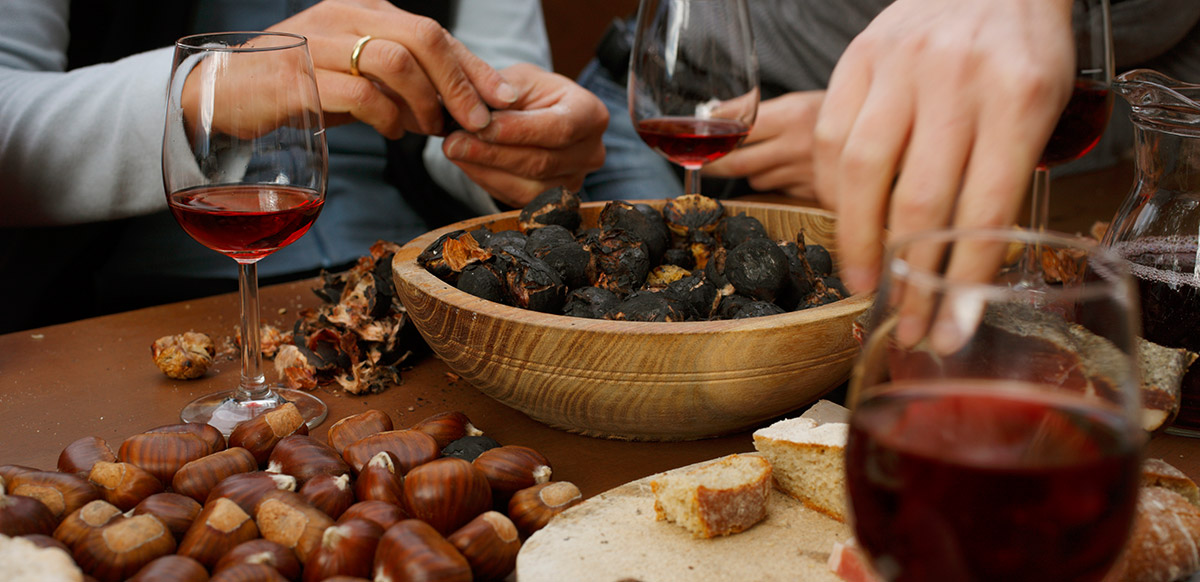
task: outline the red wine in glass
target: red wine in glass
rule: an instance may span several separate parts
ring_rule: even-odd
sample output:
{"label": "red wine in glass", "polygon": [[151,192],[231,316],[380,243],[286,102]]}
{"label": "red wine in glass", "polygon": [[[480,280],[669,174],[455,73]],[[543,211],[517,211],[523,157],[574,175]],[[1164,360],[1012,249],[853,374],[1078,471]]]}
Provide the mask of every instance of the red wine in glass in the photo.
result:
{"label": "red wine in glass", "polygon": [[1007,380],[925,380],[896,391],[882,386],[880,395],[859,404],[851,423],[846,466],[856,535],[886,579],[899,582],[936,580],[940,582],[1102,580],[1123,548],[1134,513],[1140,457],[1137,443],[1127,438],[1129,420],[1118,411],[1093,405],[1079,395],[1049,392]]}
{"label": "red wine in glass", "polygon": [[1112,102],[1112,95],[1107,84],[1087,79],[1076,79],[1071,98],[1062,113],[1038,163],[1039,168],[1049,168],[1079,158],[1088,152],[1099,142],[1111,114]]}
{"label": "red wine in glass", "polygon": [[732,151],[745,139],[750,129],[744,122],[734,119],[704,119],[684,117],[660,117],[637,121],[636,131],[646,144],[674,163],[687,168],[699,168],[704,164],[720,158]]}
{"label": "red wine in glass", "polygon": [[225,185],[196,187],[171,193],[168,197],[168,204],[177,221],[189,235],[205,246],[239,260],[259,259],[293,242],[305,234],[317,217],[325,199],[316,191],[300,187],[267,185]]}

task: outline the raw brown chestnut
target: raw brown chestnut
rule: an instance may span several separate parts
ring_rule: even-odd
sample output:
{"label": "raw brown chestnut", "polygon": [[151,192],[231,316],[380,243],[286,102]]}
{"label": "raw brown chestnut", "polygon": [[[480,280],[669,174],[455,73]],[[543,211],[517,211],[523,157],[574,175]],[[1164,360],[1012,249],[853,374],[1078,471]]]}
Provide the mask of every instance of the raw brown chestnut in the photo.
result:
{"label": "raw brown chestnut", "polygon": [[58,471],[68,473],[77,473],[86,477],[95,462],[99,461],[116,462],[116,456],[104,440],[93,436],[87,436],[79,439],[66,446],[60,454],[57,463]]}
{"label": "raw brown chestnut", "polygon": [[130,578],[128,582],[206,582],[209,578],[207,570],[197,561],[189,557],[178,555],[164,555],[150,562],[140,569],[134,577]]}
{"label": "raw brown chestnut", "polygon": [[566,480],[535,485],[515,493],[509,503],[508,515],[521,533],[527,537],[546,525],[552,518],[582,501],[582,494],[576,485]]}
{"label": "raw brown chestnut", "polygon": [[284,491],[272,491],[267,493],[257,505],[254,515],[262,537],[294,550],[301,563],[305,563],[308,557],[320,542],[323,531],[335,522],[323,512],[313,506],[297,493]]}
{"label": "raw brown chestnut", "polygon": [[345,448],[361,439],[371,435],[393,430],[393,423],[390,417],[384,412],[372,409],[343,418],[330,426],[327,432],[328,443],[340,454],[344,453]]}
{"label": "raw brown chestnut", "polygon": [[551,481],[552,469],[548,460],[540,453],[531,448],[518,445],[506,445],[485,451],[472,462],[473,466],[486,476],[492,490],[495,502],[505,504],[515,492],[540,483]]}
{"label": "raw brown chestnut", "polygon": [[234,502],[226,498],[217,498],[213,502],[206,504],[179,544],[178,553],[193,558],[208,568],[213,567],[222,556],[238,544],[257,538],[259,531],[253,519]]}
{"label": "raw brown chestnut", "polygon": [[131,463],[100,461],[96,461],[88,475],[88,479],[97,489],[103,498],[123,511],[128,511],[149,496],[163,492],[164,488],[162,483],[147,471]]}
{"label": "raw brown chestnut", "polygon": [[338,519],[348,508],[354,504],[356,499],[354,491],[350,484],[350,478],[348,474],[337,476],[326,474],[320,474],[308,480],[299,492],[307,501],[334,519]]}
{"label": "raw brown chestnut", "polygon": [[182,466],[175,474],[171,483],[172,490],[201,502],[205,501],[213,488],[224,479],[235,474],[252,472],[258,470],[258,463],[249,451],[240,447],[231,447],[192,461]]}
{"label": "raw brown chestnut", "polygon": [[132,509],[132,515],[151,514],[158,518],[172,533],[177,541],[181,541],[185,534],[202,510],[201,504],[192,498],[173,492],[164,492],[149,496]]}
{"label": "raw brown chestnut", "polygon": [[354,486],[356,498],[360,500],[379,500],[399,505],[403,503],[403,477],[397,473],[394,455],[386,450],[375,455],[359,473]]}
{"label": "raw brown chestnut", "polygon": [[10,495],[6,493],[5,479],[0,478],[0,534],[12,537],[34,534],[52,534],[58,524],[58,520],[48,508],[38,500],[29,497]]}
{"label": "raw brown chestnut", "polygon": [[49,535],[41,534],[25,534],[20,537],[32,543],[36,546],[42,548],[56,548],[62,550],[69,555],[71,550],[65,544]]}
{"label": "raw brown chestnut", "polygon": [[297,582],[300,578],[302,567],[294,552],[290,549],[270,540],[260,538],[241,543],[226,553],[212,569],[214,575],[225,570],[241,564],[267,565],[273,568],[283,577]]}
{"label": "raw brown chestnut", "polygon": [[30,472],[37,472],[39,469],[31,467],[19,465],[5,464],[7,465],[0,465],[0,478],[4,479],[7,482],[11,483],[13,477],[20,474]]}
{"label": "raw brown chestnut", "polygon": [[342,522],[358,518],[366,519],[378,524],[385,530],[398,522],[410,517],[402,507],[396,504],[375,500],[358,501],[348,509],[339,517],[338,521]]}
{"label": "raw brown chestnut", "polygon": [[463,555],[471,566],[475,581],[482,582],[505,579],[514,569],[521,544],[516,527],[508,517],[496,511],[488,511],[478,516],[450,535],[448,539]]}
{"label": "raw brown chestnut", "polygon": [[277,490],[288,491],[296,491],[297,487],[296,479],[292,476],[262,471],[236,474],[222,480],[216,487],[211,490],[205,504],[218,497],[228,498],[236,503],[246,512],[252,514],[259,501],[268,492]]}
{"label": "raw brown chestnut", "polygon": [[175,552],[176,542],[168,529],[155,516],[144,514],[118,520],[90,532],[73,546],[73,557],[80,567],[101,582],[119,582],[128,578],[154,559]]}
{"label": "raw brown chestnut", "polygon": [[372,435],[364,438],[347,447],[343,452],[343,458],[356,473],[374,456],[381,451],[391,452],[395,457],[399,474],[405,474],[414,467],[436,459],[440,456],[440,450],[435,439],[427,434],[416,430],[393,430]]}
{"label": "raw brown chestnut", "polygon": [[120,509],[103,500],[95,500],[66,516],[54,531],[53,537],[72,549],[81,539],[88,536],[93,530],[97,530],[116,520],[123,519]]}
{"label": "raw brown chestnut", "polygon": [[153,432],[147,432],[131,436],[124,441],[118,450],[118,457],[120,461],[134,464],[148,471],[163,483],[171,483],[174,475],[185,464],[213,453],[214,444],[202,435],[174,428],[165,430],[161,427]]}
{"label": "raw brown chestnut", "polygon": [[288,579],[272,567],[264,564],[248,564],[244,563],[234,565],[214,573],[209,582],[287,582]]}
{"label": "raw brown chestnut", "polygon": [[17,474],[6,480],[7,494],[31,497],[43,503],[58,520],[88,503],[100,498],[100,494],[96,487],[85,478],[73,473],[64,473],[45,471],[30,471]]}
{"label": "raw brown chestnut", "polygon": [[448,535],[481,513],[490,509],[492,505],[491,489],[485,476],[468,462],[461,459],[446,457],[416,467],[404,477],[404,505],[413,517],[427,522],[442,535]]}
{"label": "raw brown chestnut", "polygon": [[416,580],[435,580],[447,582],[469,582],[473,579],[470,565],[458,550],[428,523],[415,519],[400,521],[385,531],[376,550],[374,566],[374,582],[394,582]]}
{"label": "raw brown chestnut", "polygon": [[293,434],[308,434],[307,426],[302,415],[293,403],[287,403],[248,420],[239,423],[231,432],[229,438],[229,446],[245,448],[252,454],[260,466],[265,466],[275,445],[282,439]]}
{"label": "raw brown chestnut", "polygon": [[476,436],[484,434],[472,424],[464,412],[457,411],[448,411],[435,414],[420,421],[412,426],[411,429],[420,431],[430,435],[436,440],[439,451],[454,441],[465,436]]}
{"label": "raw brown chestnut", "polygon": [[318,582],[336,575],[366,577],[371,575],[377,546],[384,531],[378,524],[364,519],[353,519],[329,527],[324,530],[320,544],[314,549],[305,562],[303,578],[304,582]]}
{"label": "raw brown chestnut", "polygon": [[350,473],[350,467],[332,447],[308,435],[294,435],[283,438],[279,441],[270,455],[267,471],[295,476],[299,487],[316,475],[323,474],[338,476]]}

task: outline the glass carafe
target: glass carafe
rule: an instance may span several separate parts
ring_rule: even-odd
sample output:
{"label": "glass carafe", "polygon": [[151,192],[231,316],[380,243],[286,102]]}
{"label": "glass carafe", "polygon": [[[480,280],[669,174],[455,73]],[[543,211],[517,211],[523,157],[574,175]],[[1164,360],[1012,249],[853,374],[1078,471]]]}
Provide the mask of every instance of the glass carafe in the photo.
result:
{"label": "glass carafe", "polygon": [[[1142,306],[1143,333],[1145,338],[1159,344],[1200,353],[1200,85],[1180,82],[1156,71],[1140,69],[1121,74],[1113,84],[1114,91],[1129,102],[1135,131],[1135,182],[1104,237],[1104,241],[1132,263],[1131,269],[1138,282]],[[1194,363],[1184,377],[1179,411],[1167,432],[1200,438],[1200,363]],[[1144,374],[1154,374],[1154,370],[1146,369]]]}

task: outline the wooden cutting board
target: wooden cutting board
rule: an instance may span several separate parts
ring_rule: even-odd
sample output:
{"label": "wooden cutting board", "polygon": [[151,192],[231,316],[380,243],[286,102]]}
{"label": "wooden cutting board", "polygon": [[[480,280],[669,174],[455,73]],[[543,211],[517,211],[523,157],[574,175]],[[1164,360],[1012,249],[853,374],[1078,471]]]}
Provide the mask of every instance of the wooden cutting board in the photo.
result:
{"label": "wooden cutting board", "polygon": [[[834,543],[851,537],[850,527],[812,510],[777,490],[772,493],[766,519],[747,531],[727,537],[696,539],[691,533],[673,523],[655,520],[651,476],[610,490],[568,510],[526,541],[517,559],[516,574],[517,582],[629,582],[692,582],[696,580],[728,580],[841,582],[827,567],[827,560]],[[696,464],[669,471],[673,473],[691,470]]]}

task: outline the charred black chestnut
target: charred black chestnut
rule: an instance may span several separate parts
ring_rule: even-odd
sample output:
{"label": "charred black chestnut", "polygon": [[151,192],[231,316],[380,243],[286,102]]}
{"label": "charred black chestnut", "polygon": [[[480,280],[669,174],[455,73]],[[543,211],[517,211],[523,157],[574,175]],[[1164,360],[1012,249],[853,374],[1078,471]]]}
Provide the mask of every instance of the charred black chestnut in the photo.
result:
{"label": "charred black chestnut", "polygon": [[752,238],[728,252],[725,264],[725,275],[729,282],[740,293],[764,301],[773,301],[789,272],[788,259],[776,243],[766,238]]}
{"label": "charred black chestnut", "polygon": [[755,300],[744,305],[734,314],[733,319],[739,319],[768,316],[786,313],[784,309],[774,303],[765,301],[759,301]]}
{"label": "charred black chestnut", "polygon": [[752,238],[769,239],[766,229],[758,219],[742,213],[734,216],[726,216],[719,221],[714,237],[727,249],[733,249]]}
{"label": "charred black chestnut", "polygon": [[443,456],[460,458],[470,462],[484,452],[493,448],[497,448],[501,446],[499,442],[492,438],[484,435],[475,435],[473,436],[466,436],[453,441],[443,448],[441,452]]}
{"label": "charred black chestnut", "polygon": [[682,248],[670,248],[665,251],[662,262],[663,265],[674,265],[689,270],[697,268],[696,262],[695,258],[690,249]]}
{"label": "charred black chestnut", "polygon": [[783,242],[778,245],[788,260],[788,274],[775,299],[775,303],[786,310],[794,310],[813,290],[814,282],[818,278],[810,267],[800,246],[794,242]]}
{"label": "charred black chestnut", "polygon": [[632,294],[624,300],[614,309],[608,313],[607,318],[622,321],[671,322],[685,321],[687,317],[686,309],[663,294],[650,291],[639,291]]}
{"label": "charred black chestnut", "polygon": [[480,298],[499,303],[506,303],[506,285],[504,277],[496,267],[490,262],[471,264],[463,270],[458,279],[456,287],[460,290]]}
{"label": "charred black chestnut", "polygon": [[670,242],[669,234],[665,227],[660,228],[661,224],[656,225],[646,214],[630,203],[622,201],[611,201],[604,206],[599,216],[599,226],[605,230],[624,230],[647,245],[650,260],[652,264],[659,264]]}
{"label": "charred black chestnut", "polygon": [[475,262],[486,260],[492,256],[491,251],[480,246],[472,234],[462,230],[455,230],[439,237],[418,255],[417,262],[436,276],[450,284],[455,284],[460,273],[466,266]]}
{"label": "charred black chestnut", "polygon": [[665,296],[678,302],[686,307],[688,319],[695,320],[706,320],[711,318],[717,307],[720,297],[717,287],[701,275],[690,275],[670,283],[662,292]]}
{"label": "charred black chestnut", "polygon": [[754,299],[735,293],[721,297],[716,311],[718,319],[733,319],[743,307],[754,301]]}
{"label": "charred black chestnut", "polygon": [[503,250],[514,251],[524,251],[527,244],[527,237],[524,233],[513,230],[492,232],[487,238],[487,248],[493,251]]}
{"label": "charred black chestnut", "polygon": [[595,319],[602,319],[621,302],[619,297],[610,290],[589,286],[575,289],[570,292],[563,310],[563,315]]}
{"label": "charred black chestnut", "polygon": [[543,261],[521,251],[509,250],[499,250],[496,254],[496,267],[504,275],[505,293],[514,306],[546,313],[559,313],[566,299],[567,289],[557,271]]}
{"label": "charred black chestnut", "polygon": [[527,232],[543,226],[554,225],[562,226],[571,231],[577,230],[582,222],[582,218],[579,211],[581,201],[577,194],[563,187],[555,187],[544,191],[522,209],[519,215],[519,224],[522,231]]}
{"label": "charred black chestnut", "polygon": [[641,287],[651,268],[648,250],[644,242],[623,230],[602,230],[596,236],[588,238],[583,247],[591,254],[588,270],[588,276],[593,286],[607,289],[619,295],[626,295]]}
{"label": "charred black chestnut", "polygon": [[568,289],[589,285],[587,270],[591,256],[565,227],[554,225],[535,230],[530,233],[526,247],[526,252],[533,256],[542,260],[557,271]]}

